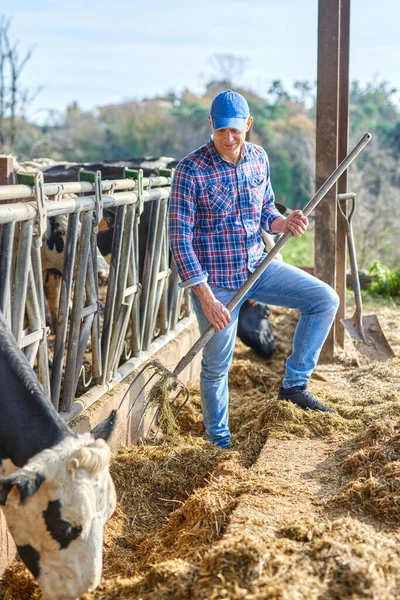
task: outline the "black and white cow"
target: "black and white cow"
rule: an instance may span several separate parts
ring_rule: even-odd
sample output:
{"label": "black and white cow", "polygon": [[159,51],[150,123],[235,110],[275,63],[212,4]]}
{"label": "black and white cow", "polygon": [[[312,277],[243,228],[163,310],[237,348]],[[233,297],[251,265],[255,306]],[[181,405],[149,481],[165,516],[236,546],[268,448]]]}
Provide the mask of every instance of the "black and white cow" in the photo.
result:
{"label": "black and white cow", "polygon": [[[42,270],[44,273],[44,280],[45,296],[49,313],[48,323],[51,327],[53,332],[56,332],[57,315],[61,285],[61,278],[63,270],[66,242],[68,222],[68,215],[60,215],[56,217],[49,217],[47,220],[47,228],[43,238],[43,242],[41,248],[41,254]],[[97,272],[99,284],[104,286],[108,281],[110,268],[102,254],[98,245],[97,252]],[[104,235],[107,235],[108,223],[99,234],[102,240]],[[107,223],[105,218],[103,223]]]}
{"label": "black and white cow", "polygon": [[41,386],[23,354],[17,346],[4,318],[0,312],[0,473],[0,501],[9,529],[18,549],[19,555],[38,581],[43,591],[43,600],[72,600],[98,585],[101,578],[103,526],[115,509],[116,499],[114,485],[109,472],[110,450],[105,440],[111,435],[115,412],[91,433],[77,435],[66,425],[46,398]]}

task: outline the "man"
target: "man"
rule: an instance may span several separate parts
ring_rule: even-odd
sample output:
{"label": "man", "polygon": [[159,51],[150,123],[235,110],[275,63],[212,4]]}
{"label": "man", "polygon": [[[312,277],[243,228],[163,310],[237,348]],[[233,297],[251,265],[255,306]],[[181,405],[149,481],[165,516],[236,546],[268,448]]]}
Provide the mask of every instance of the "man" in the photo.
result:
{"label": "man", "polygon": [[[230,444],[230,432],[228,424],[228,373],[233,356],[240,305],[231,313],[224,307],[265,257],[261,231],[278,234],[290,231],[298,238],[308,227],[308,220],[299,209],[284,218],[275,207],[267,154],[261,147],[244,140],[252,122],[247,101],[242,95],[230,90],[218,95],[212,102],[209,119],[212,136],[209,142],[180,161],[176,169],[171,191],[169,214],[169,234],[171,250],[181,279],[180,287],[190,287],[201,334],[212,324],[216,332],[203,350],[200,386],[203,417],[207,439],[222,448]],[[286,361],[286,371],[277,399],[293,402],[304,409],[334,412],[311,395],[306,387],[335,316],[339,301],[336,292],[326,284],[299,269],[274,259],[240,303],[250,298],[266,304],[297,308],[300,312],[300,318],[294,335],[292,353]]]}

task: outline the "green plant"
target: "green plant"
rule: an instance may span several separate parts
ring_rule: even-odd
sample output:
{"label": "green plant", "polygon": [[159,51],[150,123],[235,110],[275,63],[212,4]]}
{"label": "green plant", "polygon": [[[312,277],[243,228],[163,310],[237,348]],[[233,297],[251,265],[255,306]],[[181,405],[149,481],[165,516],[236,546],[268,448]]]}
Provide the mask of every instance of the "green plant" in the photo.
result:
{"label": "green plant", "polygon": [[392,270],[378,261],[375,261],[369,270],[369,274],[374,276],[376,279],[369,286],[369,292],[375,296],[389,298],[400,297],[400,268]]}
{"label": "green plant", "polygon": [[294,238],[290,238],[287,243],[282,249],[281,253],[285,262],[300,267],[312,267],[314,264],[314,230],[303,233],[302,237]]}

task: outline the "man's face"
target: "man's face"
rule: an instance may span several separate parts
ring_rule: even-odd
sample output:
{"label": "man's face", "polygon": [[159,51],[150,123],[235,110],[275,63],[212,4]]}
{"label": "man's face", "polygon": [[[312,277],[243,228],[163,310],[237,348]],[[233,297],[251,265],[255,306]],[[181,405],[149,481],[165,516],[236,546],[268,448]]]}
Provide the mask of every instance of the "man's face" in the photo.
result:
{"label": "man's face", "polygon": [[249,130],[252,122],[252,117],[249,117],[243,130],[239,130],[231,128],[224,128],[216,130],[213,130],[211,118],[209,117],[210,128],[213,134],[213,140],[215,148],[220,155],[225,156],[240,157],[242,147],[245,141],[247,131]]}

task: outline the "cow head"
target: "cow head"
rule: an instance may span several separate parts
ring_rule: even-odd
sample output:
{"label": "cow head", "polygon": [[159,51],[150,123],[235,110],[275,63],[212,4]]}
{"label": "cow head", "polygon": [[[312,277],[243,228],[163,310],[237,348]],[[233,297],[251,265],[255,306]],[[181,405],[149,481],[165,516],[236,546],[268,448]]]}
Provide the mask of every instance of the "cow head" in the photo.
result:
{"label": "cow head", "polygon": [[69,436],[57,445],[36,455],[22,468],[0,480],[0,501],[10,530],[22,559],[41,585],[44,600],[72,600],[97,585],[101,577],[102,557],[103,526],[114,510],[116,502],[115,491],[109,471],[110,450],[104,439],[96,439],[89,433],[77,436]]}

